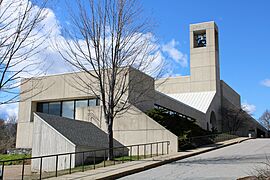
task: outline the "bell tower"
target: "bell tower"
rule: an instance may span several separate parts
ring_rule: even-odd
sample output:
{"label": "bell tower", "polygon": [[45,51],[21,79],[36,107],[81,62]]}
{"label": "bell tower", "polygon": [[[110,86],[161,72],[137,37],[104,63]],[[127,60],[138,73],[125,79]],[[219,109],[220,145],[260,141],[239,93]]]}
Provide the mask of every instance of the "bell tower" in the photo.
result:
{"label": "bell tower", "polygon": [[191,92],[210,91],[215,91],[219,93],[220,85],[220,79],[219,56],[218,32],[218,26],[212,21],[211,22],[207,22],[195,24],[190,24],[190,83],[191,81],[190,88]]}

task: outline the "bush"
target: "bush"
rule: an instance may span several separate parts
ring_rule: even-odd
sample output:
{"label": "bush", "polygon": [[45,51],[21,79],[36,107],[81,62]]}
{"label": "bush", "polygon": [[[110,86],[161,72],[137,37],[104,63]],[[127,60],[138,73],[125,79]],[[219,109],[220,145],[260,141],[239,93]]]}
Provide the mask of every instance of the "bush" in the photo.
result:
{"label": "bush", "polygon": [[214,142],[208,137],[196,138],[191,140],[190,138],[193,137],[209,135],[215,132],[215,131],[211,132],[203,129],[198,125],[197,125],[195,120],[190,120],[184,117],[177,114],[170,114],[167,110],[163,109],[158,109],[154,108],[156,109],[149,110],[146,114],[160,124],[173,133],[179,137],[178,142],[179,140],[179,149],[182,150],[192,149],[202,145],[210,144]]}
{"label": "bush", "polygon": [[[19,159],[29,158],[32,156],[29,154],[14,154],[10,155],[6,154],[0,154],[0,161],[14,160]],[[22,160],[17,160],[19,161],[14,161],[6,162],[5,165],[17,165],[22,164]],[[30,164],[30,160],[27,160],[25,164]]]}

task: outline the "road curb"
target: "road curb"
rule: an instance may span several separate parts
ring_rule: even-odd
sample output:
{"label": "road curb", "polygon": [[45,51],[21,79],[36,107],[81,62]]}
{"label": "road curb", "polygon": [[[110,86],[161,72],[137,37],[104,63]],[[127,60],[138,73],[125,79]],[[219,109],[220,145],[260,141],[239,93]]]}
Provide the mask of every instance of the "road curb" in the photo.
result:
{"label": "road curb", "polygon": [[153,164],[147,165],[122,172],[119,173],[106,176],[107,177],[98,178],[96,179],[105,180],[111,180],[127,176],[133,174],[137,173],[154,168],[160,166],[170,163],[187,158],[211,151],[222,148],[232,145],[240,143],[254,138],[247,138],[249,139],[244,139],[239,141],[233,142],[226,144],[222,145],[218,145],[215,147],[208,149],[203,150],[198,152],[190,153],[192,154],[182,155],[178,157],[174,157],[170,159],[166,159],[162,161],[157,162]]}

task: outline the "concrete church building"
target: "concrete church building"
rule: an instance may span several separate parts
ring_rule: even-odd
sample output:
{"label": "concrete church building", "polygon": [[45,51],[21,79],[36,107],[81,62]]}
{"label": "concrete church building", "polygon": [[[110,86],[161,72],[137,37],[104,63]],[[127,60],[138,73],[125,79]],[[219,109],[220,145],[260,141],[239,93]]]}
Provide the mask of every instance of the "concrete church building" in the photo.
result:
{"label": "concrete church building", "polygon": [[[149,117],[144,112],[155,107],[165,108],[173,112],[176,112],[188,118],[193,118],[202,128],[210,130],[215,127],[218,131],[227,132],[219,110],[223,107],[241,108],[240,95],[231,88],[230,86],[220,79],[218,32],[218,28],[214,22],[207,22],[203,23],[195,24],[190,25],[190,76],[185,76],[173,77],[165,79],[155,80],[149,76],[132,68],[128,68],[129,74],[129,78],[135,77],[144,79],[144,84],[133,84],[138,87],[135,92],[128,92],[130,97],[141,91],[144,91],[143,87],[147,86],[148,92],[142,97],[148,100],[138,104],[132,104],[132,99],[130,99],[131,107],[128,111],[120,115],[115,119],[113,128],[116,144],[127,145],[157,142],[166,140],[170,141],[170,152],[174,152],[178,151],[178,137]],[[37,78],[22,85],[21,90],[32,88],[31,92],[22,95],[21,99],[27,99],[19,103],[19,115],[16,148],[32,148],[32,156],[36,156],[68,152],[107,147],[104,134],[107,130],[99,99],[89,93],[79,91],[69,82],[74,81],[72,73],[48,76],[41,79]],[[255,133],[266,131],[263,127],[252,118],[250,118],[249,122],[239,130],[238,134],[246,136],[251,132]],[[43,87],[49,87],[44,91],[38,93]],[[72,166],[77,164],[73,158]],[[30,95],[32,95],[30,99],[25,98]],[[96,138],[84,138],[92,136]],[[77,124],[73,124],[75,119]],[[49,114],[53,115],[44,115],[44,113]],[[88,123],[90,127],[86,127]]]}

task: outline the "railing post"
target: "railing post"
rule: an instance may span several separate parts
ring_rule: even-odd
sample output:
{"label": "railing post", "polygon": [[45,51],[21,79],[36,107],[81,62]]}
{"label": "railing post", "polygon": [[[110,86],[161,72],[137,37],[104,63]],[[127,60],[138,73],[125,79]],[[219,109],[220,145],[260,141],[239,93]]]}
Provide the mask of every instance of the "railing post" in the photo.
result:
{"label": "railing post", "polygon": [[137,147],[137,160],[139,160],[139,144]]}
{"label": "railing post", "polygon": [[146,144],[144,144],[144,158],[146,158]]}
{"label": "railing post", "polygon": [[124,149],[125,151],[124,147],[124,145],[122,151],[123,151],[122,154],[122,158],[121,159],[123,164],[124,160],[124,153],[125,155]]}
{"label": "railing post", "polygon": [[59,176],[58,175],[58,155],[56,155],[56,166],[55,177]]}
{"label": "railing post", "polygon": [[84,172],[84,151],[82,154],[82,172]]}
{"label": "railing post", "polygon": [[42,160],[43,160],[41,156],[40,163],[40,180],[42,179]]}
{"label": "railing post", "polygon": [[164,150],[163,147],[164,149],[163,144],[165,142],[162,142],[162,155],[164,155]]}
{"label": "railing post", "polygon": [[104,154],[104,160],[103,158],[104,162],[104,168],[106,165],[106,148]]}
{"label": "railing post", "polygon": [[150,143],[150,157],[152,157],[152,143]]}
{"label": "railing post", "polygon": [[95,170],[96,157],[96,151],[94,151],[94,168]]}
{"label": "railing post", "polygon": [[130,161],[132,161],[132,146],[130,146]]}
{"label": "railing post", "polygon": [[156,156],[158,156],[158,143],[156,143]]}
{"label": "railing post", "polygon": [[113,149],[113,155],[112,153],[114,164],[115,166],[115,148],[111,148]]}
{"label": "railing post", "polygon": [[69,174],[71,174],[71,168],[72,160],[71,162],[72,158],[72,154],[70,152],[70,159],[69,157],[70,161],[69,170]]}
{"label": "railing post", "polygon": [[167,154],[169,154],[169,142],[167,142]]}
{"label": "railing post", "polygon": [[24,170],[25,160],[23,159],[22,172],[22,180],[24,179]]}
{"label": "railing post", "polygon": [[5,179],[4,178],[4,167],[5,163],[3,161],[2,166],[2,170],[1,174],[2,172],[1,176],[1,180]]}

